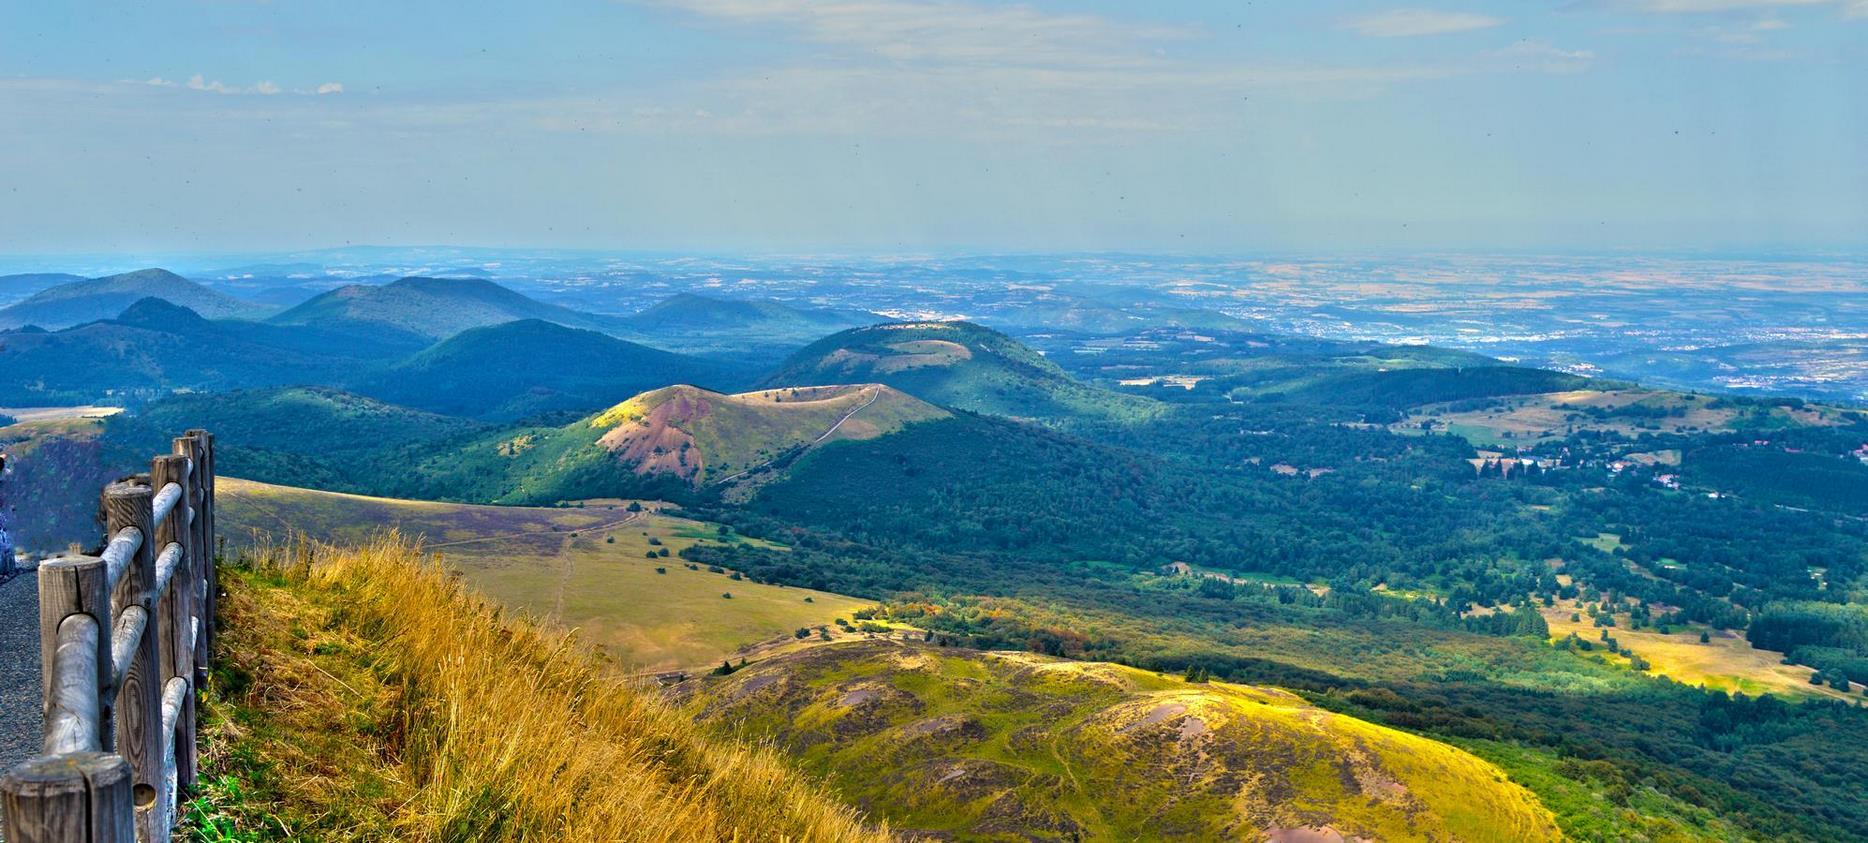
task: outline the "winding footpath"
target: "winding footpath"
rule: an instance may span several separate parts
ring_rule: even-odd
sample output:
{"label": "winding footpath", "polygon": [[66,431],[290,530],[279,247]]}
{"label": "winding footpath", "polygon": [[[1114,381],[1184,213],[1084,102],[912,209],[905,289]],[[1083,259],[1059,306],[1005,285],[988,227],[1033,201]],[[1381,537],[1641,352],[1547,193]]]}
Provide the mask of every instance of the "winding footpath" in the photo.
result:
{"label": "winding footpath", "polygon": [[[841,417],[806,447],[808,448],[817,446],[836,433],[844,423],[875,402],[883,394],[881,389],[871,389],[867,399]],[[779,458],[775,457],[714,482],[724,484],[748,475],[775,462]]]}
{"label": "winding footpath", "polygon": [[41,717],[42,699],[39,658],[37,578],[29,570],[0,585],[0,769],[9,768],[19,761],[39,753],[42,735]]}

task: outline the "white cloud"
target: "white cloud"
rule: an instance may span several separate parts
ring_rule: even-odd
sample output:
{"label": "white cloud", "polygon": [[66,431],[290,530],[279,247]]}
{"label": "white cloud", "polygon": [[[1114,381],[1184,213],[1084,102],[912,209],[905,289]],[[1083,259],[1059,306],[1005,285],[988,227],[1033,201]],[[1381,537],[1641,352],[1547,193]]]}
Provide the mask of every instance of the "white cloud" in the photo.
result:
{"label": "white cloud", "polygon": [[1502,18],[1472,13],[1405,8],[1357,16],[1343,21],[1342,27],[1369,37],[1416,37],[1466,32],[1496,27],[1506,22]]}
{"label": "white cloud", "polygon": [[1528,39],[1516,42],[1508,47],[1487,52],[1488,57],[1515,70],[1528,70],[1558,74],[1583,72],[1593,65],[1597,54],[1589,50],[1565,50],[1540,40]]}
{"label": "white cloud", "polygon": [[1851,18],[1868,18],[1868,0],[1851,0],[1845,4],[1844,11],[1844,17]]}
{"label": "white cloud", "polygon": [[188,79],[186,85],[190,90],[205,91],[226,94],[236,93],[236,91],[218,81],[208,82],[202,74],[195,74]]}
{"label": "white cloud", "polygon": [[1834,0],[1624,0],[1623,4],[1640,11],[1662,14],[1695,14],[1732,12],[1802,6],[1820,6],[1833,4]]}
{"label": "white cloud", "polygon": [[1138,48],[1138,44],[1194,37],[1198,32],[1188,28],[1136,23],[1083,14],[1051,14],[1025,6],[990,6],[944,0],[929,3],[918,0],[645,0],[653,5],[679,9],[731,24],[787,27],[818,43],[847,47],[884,60],[1033,66],[1106,64],[1145,60],[1149,53]]}
{"label": "white cloud", "polygon": [[[582,131],[681,130],[757,133],[828,132],[922,132],[1010,137],[1031,126],[1062,127],[1071,142],[1100,133],[1236,130],[1260,98],[1336,99],[1372,97],[1396,85],[1478,73],[1577,72],[1593,61],[1593,53],[1521,46],[1502,51],[1389,62],[1279,62],[1262,57],[1180,48],[1211,36],[1201,29],[1147,24],[1089,14],[1053,14],[1027,6],[992,6],[960,0],[632,0],[697,16],[706,25],[759,28],[815,47],[799,60],[663,90],[649,97],[575,98],[540,103],[525,116],[548,129]],[[1417,12],[1412,20],[1397,18],[1381,31],[1397,34],[1463,31],[1498,26],[1503,20],[1476,15]]]}
{"label": "white cloud", "polygon": [[[251,86],[239,86],[229,85],[217,80],[209,80],[202,74],[193,74],[181,85],[191,90],[222,95],[243,95],[274,96],[289,92],[281,86],[270,80],[261,81]],[[343,84],[332,82],[321,85],[314,91],[295,89],[288,93],[301,95],[342,93]],[[137,84],[161,87],[175,87],[175,83],[158,76]]]}

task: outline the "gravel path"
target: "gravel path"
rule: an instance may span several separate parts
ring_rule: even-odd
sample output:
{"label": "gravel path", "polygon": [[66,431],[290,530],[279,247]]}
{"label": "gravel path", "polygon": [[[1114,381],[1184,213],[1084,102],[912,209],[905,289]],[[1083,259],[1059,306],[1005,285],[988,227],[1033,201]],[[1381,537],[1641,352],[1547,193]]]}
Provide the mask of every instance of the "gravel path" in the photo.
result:
{"label": "gravel path", "polygon": [[38,630],[38,601],[36,577],[29,570],[0,585],[0,769],[9,768],[18,761],[38,753],[41,739],[41,695]]}

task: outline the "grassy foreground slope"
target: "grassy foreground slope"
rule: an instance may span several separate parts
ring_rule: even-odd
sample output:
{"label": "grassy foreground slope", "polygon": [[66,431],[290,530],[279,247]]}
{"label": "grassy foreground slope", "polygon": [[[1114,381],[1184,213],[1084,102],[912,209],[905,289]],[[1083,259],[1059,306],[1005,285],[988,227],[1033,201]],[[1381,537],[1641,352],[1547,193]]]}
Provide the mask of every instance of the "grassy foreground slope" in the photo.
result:
{"label": "grassy foreground slope", "polygon": [[1537,799],[1489,763],[1447,745],[1316,708],[1288,692],[1240,685],[1189,682],[1114,664],[1074,662],[1024,653],[967,651],[879,640],[827,645],[754,665],[722,679],[701,680],[689,692],[697,716],[745,738],[772,739],[793,751],[807,769],[828,775],[841,793],[904,829],[973,840],[1251,839],[1280,841],[1405,840],[1558,840],[1556,824]]}
{"label": "grassy foreground slope", "polygon": [[725,571],[687,565],[678,555],[694,545],[727,546],[745,543],[782,551],[780,547],[721,532],[718,525],[661,513],[651,501],[633,511],[621,501],[594,501],[578,507],[499,507],[366,497],[221,478],[217,490],[224,533],[239,544],[256,535],[262,542],[296,533],[333,544],[359,544],[390,528],[419,539],[452,571],[502,605],[575,629],[579,638],[601,648],[633,671],[707,668],[775,639],[790,642],[797,628],[826,626],[874,603],[828,592],[753,582]]}
{"label": "grassy foreground slope", "polygon": [[246,565],[223,569],[222,635],[206,711],[208,795],[189,812],[203,839],[722,841],[731,840],[861,841],[889,839],[786,767],[772,752],[710,738],[684,716],[615,674],[561,633],[533,626],[468,591],[422,558],[416,547],[388,537],[356,550],[311,544],[250,557]]}

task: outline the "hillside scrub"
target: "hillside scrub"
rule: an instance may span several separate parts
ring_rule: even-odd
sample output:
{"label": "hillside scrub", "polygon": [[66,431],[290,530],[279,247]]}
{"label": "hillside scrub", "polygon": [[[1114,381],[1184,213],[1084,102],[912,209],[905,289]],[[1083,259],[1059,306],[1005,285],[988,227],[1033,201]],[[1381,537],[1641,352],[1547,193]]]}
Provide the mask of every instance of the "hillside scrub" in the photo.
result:
{"label": "hillside scrub", "polygon": [[189,811],[205,839],[472,840],[597,840],[640,841],[761,840],[863,841],[891,839],[785,766],[770,750],[710,739],[651,692],[638,688],[564,633],[506,613],[423,559],[420,547],[392,533],[355,548],[305,542],[261,548],[226,570],[219,650],[206,713],[205,796]]}

